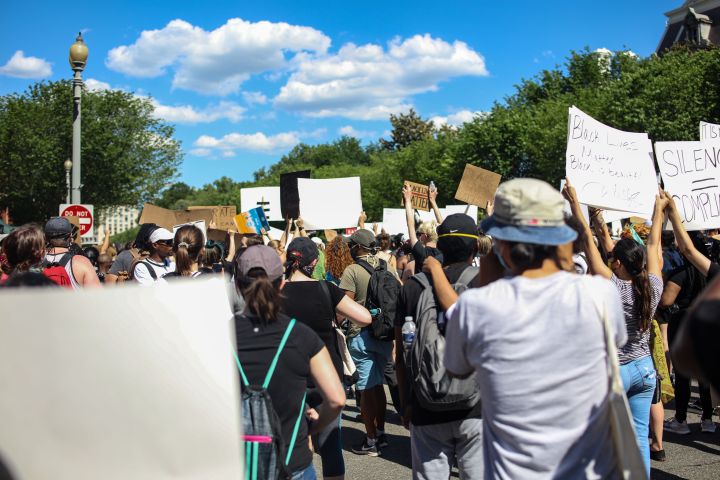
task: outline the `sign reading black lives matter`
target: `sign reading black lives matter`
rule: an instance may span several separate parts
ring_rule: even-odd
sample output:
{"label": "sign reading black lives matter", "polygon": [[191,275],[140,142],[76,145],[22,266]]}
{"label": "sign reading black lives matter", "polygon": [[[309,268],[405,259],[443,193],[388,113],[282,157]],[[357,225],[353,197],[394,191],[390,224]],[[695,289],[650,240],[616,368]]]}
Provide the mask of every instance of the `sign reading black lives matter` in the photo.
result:
{"label": "sign reading black lives matter", "polygon": [[652,154],[652,145],[647,134],[626,132],[605,125],[573,106],[569,110],[568,135],[566,155],[566,174],[575,188],[581,203],[604,209],[635,213],[644,218],[651,218],[657,189],[657,181]]}
{"label": "sign reading black lives matter", "polygon": [[720,142],[655,142],[655,150],[665,189],[672,197],[677,207],[686,230],[700,230],[720,227]]}

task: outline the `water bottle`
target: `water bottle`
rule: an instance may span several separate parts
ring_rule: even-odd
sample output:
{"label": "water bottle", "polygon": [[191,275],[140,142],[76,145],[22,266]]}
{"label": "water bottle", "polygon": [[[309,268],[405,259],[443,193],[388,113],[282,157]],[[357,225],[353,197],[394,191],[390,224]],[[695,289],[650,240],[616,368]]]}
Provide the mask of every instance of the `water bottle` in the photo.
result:
{"label": "water bottle", "polygon": [[436,187],[433,181],[431,179],[429,186],[429,190],[431,191],[435,191],[436,189]]}
{"label": "water bottle", "polygon": [[416,326],[411,316],[406,316],[405,321],[402,328],[402,337],[404,349],[406,353],[409,351],[413,344],[415,339],[416,330]]}

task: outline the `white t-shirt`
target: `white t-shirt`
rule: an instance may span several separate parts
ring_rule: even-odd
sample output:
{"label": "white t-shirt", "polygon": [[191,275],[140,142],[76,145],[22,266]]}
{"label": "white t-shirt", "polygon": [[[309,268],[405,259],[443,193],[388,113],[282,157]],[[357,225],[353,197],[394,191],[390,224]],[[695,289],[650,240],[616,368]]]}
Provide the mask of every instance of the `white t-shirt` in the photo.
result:
{"label": "white t-shirt", "polygon": [[[166,259],[164,262],[157,262],[147,257],[143,262],[136,264],[133,275],[137,282],[142,285],[152,285],[160,279],[166,274],[175,271],[176,266],[175,263]],[[156,278],[151,275],[146,265],[146,264],[150,265],[155,272]]]}
{"label": "white t-shirt", "polygon": [[617,289],[606,279],[560,272],[540,279],[517,277],[499,280],[483,288],[467,290],[448,313],[449,319],[446,335],[445,365],[453,374],[464,375],[476,371],[482,399],[485,478],[520,479],[569,478],[606,478],[615,472],[606,403],[608,377],[603,325],[587,290],[588,285],[608,309],[610,323],[614,326],[616,344],[623,345],[627,338],[624,317]]}

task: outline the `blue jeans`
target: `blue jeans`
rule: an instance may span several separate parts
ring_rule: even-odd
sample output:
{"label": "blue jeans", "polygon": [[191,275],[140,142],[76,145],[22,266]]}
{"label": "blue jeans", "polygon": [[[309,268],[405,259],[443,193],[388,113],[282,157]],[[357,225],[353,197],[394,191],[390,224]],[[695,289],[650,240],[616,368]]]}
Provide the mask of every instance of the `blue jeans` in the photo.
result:
{"label": "blue jeans", "polygon": [[620,366],[620,372],[632,415],[636,432],[638,446],[643,457],[648,478],[650,474],[650,452],[648,439],[649,429],[650,408],[656,384],[656,372],[651,356],[646,356]]}
{"label": "blue jeans", "polygon": [[312,463],[309,466],[302,470],[293,472],[292,471],[291,480],[317,480],[316,472]]}

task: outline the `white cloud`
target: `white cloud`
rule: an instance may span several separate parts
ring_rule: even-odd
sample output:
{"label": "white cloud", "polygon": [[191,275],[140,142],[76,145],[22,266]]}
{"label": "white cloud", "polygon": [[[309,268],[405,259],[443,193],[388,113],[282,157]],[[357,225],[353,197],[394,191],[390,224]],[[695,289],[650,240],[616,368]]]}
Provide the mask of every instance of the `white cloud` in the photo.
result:
{"label": "white cloud", "polygon": [[375,132],[371,131],[357,130],[353,127],[349,125],[347,125],[340,128],[337,132],[341,135],[358,138],[371,138],[376,136]]}
{"label": "white cloud", "polygon": [[112,88],[109,83],[98,80],[91,78],[87,78],[89,79],[84,80],[84,84],[89,91],[100,91],[111,90]]}
{"label": "white cloud", "polygon": [[231,158],[235,156],[235,152],[231,150],[227,150],[222,152],[222,156],[226,158]]}
{"label": "white cloud", "polygon": [[219,138],[207,135],[202,135],[195,141],[194,145],[201,149],[217,149],[223,152],[238,150],[252,151],[264,153],[275,153],[288,150],[300,142],[300,135],[296,132],[286,132],[273,135],[266,135],[263,133],[260,132],[252,134],[231,133]]}
{"label": "white cloud", "polygon": [[18,50],[13,55],[0,69],[0,74],[12,77],[32,79],[38,78],[45,78],[52,75],[52,67],[50,63],[43,59],[31,56],[25,56],[23,50]]}
{"label": "white cloud", "polygon": [[157,117],[169,122],[184,124],[208,123],[223,119],[226,119],[232,122],[237,122],[243,119],[243,116],[246,109],[234,102],[222,101],[218,104],[214,105],[210,105],[202,109],[198,109],[190,105],[182,105],[174,106],[164,105],[152,98],[152,102],[155,107],[154,115]]}
{"label": "white cloud", "polygon": [[258,104],[262,105],[267,103],[267,96],[260,92],[246,92],[248,91],[242,93],[244,99],[247,104],[250,105]]}
{"label": "white cloud", "polygon": [[286,53],[309,51],[322,54],[330,47],[330,39],[318,30],[308,27],[263,21],[252,23],[234,17],[215,30],[207,31],[180,19],[172,20],[163,29],[143,31],[133,44],[116,47],[109,51],[106,64],[111,69],[136,77],[155,77],[163,75],[170,68],[174,69],[173,87],[191,90],[206,94],[226,95],[237,92],[241,84],[252,74],[284,68],[287,64]]}
{"label": "white cloud", "polygon": [[375,44],[357,45],[350,43],[345,45],[335,54],[322,54],[316,55],[298,54],[294,63],[296,69],[274,99],[274,106],[316,117],[340,116],[355,119],[386,119],[390,113],[400,113],[410,108],[408,99],[412,95],[437,90],[440,83],[458,76],[488,76],[483,56],[461,41],[450,43],[427,34],[414,36],[403,40],[397,38],[388,43],[387,49]]}
{"label": "white cloud", "polygon": [[471,121],[477,116],[483,116],[484,112],[466,110],[462,110],[447,116],[434,116],[429,120],[433,121],[435,126],[438,127],[445,125],[458,126]]}
{"label": "white cloud", "polygon": [[192,149],[187,153],[189,153],[194,156],[204,157],[207,156],[211,155],[212,151],[210,149],[202,148],[194,148],[196,149]]}

